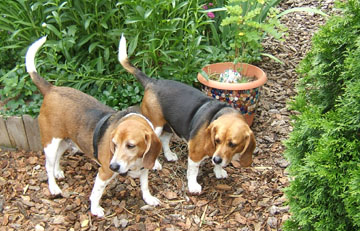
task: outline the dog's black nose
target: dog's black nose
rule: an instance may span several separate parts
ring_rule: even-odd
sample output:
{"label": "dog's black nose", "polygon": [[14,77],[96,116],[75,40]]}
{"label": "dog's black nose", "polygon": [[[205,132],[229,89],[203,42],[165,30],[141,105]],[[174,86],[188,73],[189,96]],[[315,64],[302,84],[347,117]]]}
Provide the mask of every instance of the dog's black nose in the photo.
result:
{"label": "dog's black nose", "polygon": [[213,161],[215,164],[219,164],[222,163],[222,158],[218,156],[214,156],[216,157],[213,157]]}
{"label": "dog's black nose", "polygon": [[110,165],[110,169],[115,172],[117,172],[119,170],[120,166],[119,164],[115,163],[111,163]]}

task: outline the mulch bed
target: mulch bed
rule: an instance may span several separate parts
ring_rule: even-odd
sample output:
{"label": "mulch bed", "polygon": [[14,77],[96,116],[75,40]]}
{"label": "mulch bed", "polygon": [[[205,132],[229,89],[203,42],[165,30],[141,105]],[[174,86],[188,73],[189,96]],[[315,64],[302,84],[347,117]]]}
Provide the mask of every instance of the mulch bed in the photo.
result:
{"label": "mulch bed", "polygon": [[[290,123],[291,112],[287,109],[286,104],[295,93],[294,87],[297,77],[295,68],[311,46],[311,37],[320,24],[326,22],[322,16],[300,12],[287,15],[282,20],[289,28],[286,40],[281,42],[269,40],[264,43],[267,52],[283,60],[286,65],[281,65],[266,59],[259,65],[268,75],[269,80],[263,88],[263,94],[252,129],[256,135],[257,144],[252,167],[240,168],[236,162],[226,168],[229,175],[227,179],[217,180],[214,175],[212,164],[208,161],[202,166],[198,179],[203,188],[202,195],[190,195],[187,191],[186,171],[187,157],[187,147],[181,140],[174,138],[172,142],[172,148],[179,156],[179,160],[175,163],[166,162],[163,157],[159,158],[164,168],[160,171],[152,171],[149,178],[150,189],[153,195],[159,198],[162,202],[161,206],[154,207],[146,205],[142,199],[138,179],[119,176],[107,187],[101,202],[106,214],[105,218],[100,219],[91,215],[89,209],[90,203],[89,199],[98,167],[94,161],[78,153],[74,154],[65,153],[60,163],[65,173],[65,179],[57,181],[64,193],[63,197],[54,198],[49,193],[45,168],[45,156],[40,152],[28,152],[12,150],[0,150],[0,230],[119,230],[239,230],[244,231],[257,230],[281,230],[281,226],[290,216],[283,189],[289,184],[286,169],[288,162],[283,158],[284,147],[283,143],[292,129]],[[283,9],[300,6],[317,6],[327,13],[332,10],[333,0],[319,2],[315,0],[291,0],[280,4]]]}

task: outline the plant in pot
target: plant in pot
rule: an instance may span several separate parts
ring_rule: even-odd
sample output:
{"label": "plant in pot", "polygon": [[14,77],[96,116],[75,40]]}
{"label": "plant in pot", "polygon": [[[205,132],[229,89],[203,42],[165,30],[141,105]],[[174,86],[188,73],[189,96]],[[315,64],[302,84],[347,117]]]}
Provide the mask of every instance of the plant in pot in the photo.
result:
{"label": "plant in pot", "polygon": [[277,39],[281,39],[282,33],[284,27],[280,24],[275,7],[281,0],[229,0],[225,8],[212,9],[218,11],[226,10],[227,16],[221,20],[221,26],[222,38],[230,43],[231,51],[226,57],[233,62],[227,62],[211,64],[204,67],[198,74],[198,81],[203,84],[203,90],[206,94],[222,101],[226,101],[243,114],[249,125],[252,124],[259,99],[261,86],[265,84],[267,80],[265,72],[259,68],[250,64],[261,60],[261,56],[265,55],[279,61],[272,55],[263,53],[262,40],[268,35],[272,36]]}

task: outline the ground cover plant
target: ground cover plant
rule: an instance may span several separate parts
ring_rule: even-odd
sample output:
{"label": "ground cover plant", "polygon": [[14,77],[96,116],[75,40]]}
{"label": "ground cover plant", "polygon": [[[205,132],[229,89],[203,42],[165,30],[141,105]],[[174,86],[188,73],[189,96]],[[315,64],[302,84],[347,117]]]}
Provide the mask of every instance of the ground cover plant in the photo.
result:
{"label": "ground cover plant", "polygon": [[113,108],[120,109],[140,102],[142,90],[134,78],[124,72],[116,58],[117,46],[122,32],[129,38],[129,53],[134,64],[144,69],[147,74],[156,77],[169,78],[191,84],[195,81],[197,69],[201,67],[204,60],[200,54],[206,54],[208,49],[202,43],[204,37],[201,32],[211,23],[209,16],[204,12],[202,7],[206,1],[183,1],[177,0],[171,1],[163,0],[155,2],[150,0],[144,1],[109,1],[105,0],[93,1],[59,1],[51,0],[29,1],[0,1],[0,48],[1,53],[0,62],[0,99],[5,106],[5,110],[1,110],[1,114],[37,114],[41,103],[41,97],[36,93],[36,88],[31,82],[24,68],[24,55],[28,46],[35,40],[44,35],[48,35],[48,41],[38,55],[39,72],[45,76],[54,84],[73,87],[92,95]]}
{"label": "ground cover plant", "polygon": [[299,71],[302,77],[298,86],[298,94],[291,104],[293,110],[300,112],[295,118],[294,129],[286,143],[287,148],[285,155],[291,163],[289,169],[292,180],[286,191],[292,214],[291,219],[286,222],[284,230],[358,230],[360,226],[360,189],[359,185],[360,179],[360,79],[360,66],[359,62],[360,56],[360,3],[356,0],[350,0],[337,5],[343,9],[340,15],[332,17],[327,23],[314,37],[312,48],[300,65]]}

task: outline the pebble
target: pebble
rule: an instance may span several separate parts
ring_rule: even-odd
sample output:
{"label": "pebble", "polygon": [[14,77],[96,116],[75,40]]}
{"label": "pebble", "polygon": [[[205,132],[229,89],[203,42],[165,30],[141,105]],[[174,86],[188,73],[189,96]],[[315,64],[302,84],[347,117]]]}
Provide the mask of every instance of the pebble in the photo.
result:
{"label": "pebble", "polygon": [[127,219],[123,218],[119,220],[118,217],[115,216],[113,219],[113,223],[116,228],[120,228],[118,227],[125,228],[127,226],[129,221]]}
{"label": "pebble", "polygon": [[39,224],[38,223],[35,227],[35,231],[44,231],[45,230],[44,227],[43,227]]}
{"label": "pebble", "polygon": [[276,159],[275,162],[279,167],[284,168],[288,167],[289,166],[289,162],[284,159]]}
{"label": "pebble", "polygon": [[120,222],[121,227],[124,228],[127,226],[129,221],[126,219],[121,219]]}
{"label": "pebble", "polygon": [[279,211],[278,207],[274,205],[272,206],[271,207],[269,210],[270,215],[274,215],[278,213]]}
{"label": "pebble", "polygon": [[277,226],[277,218],[273,217],[269,217],[267,221],[267,224],[272,228],[276,228]]}

